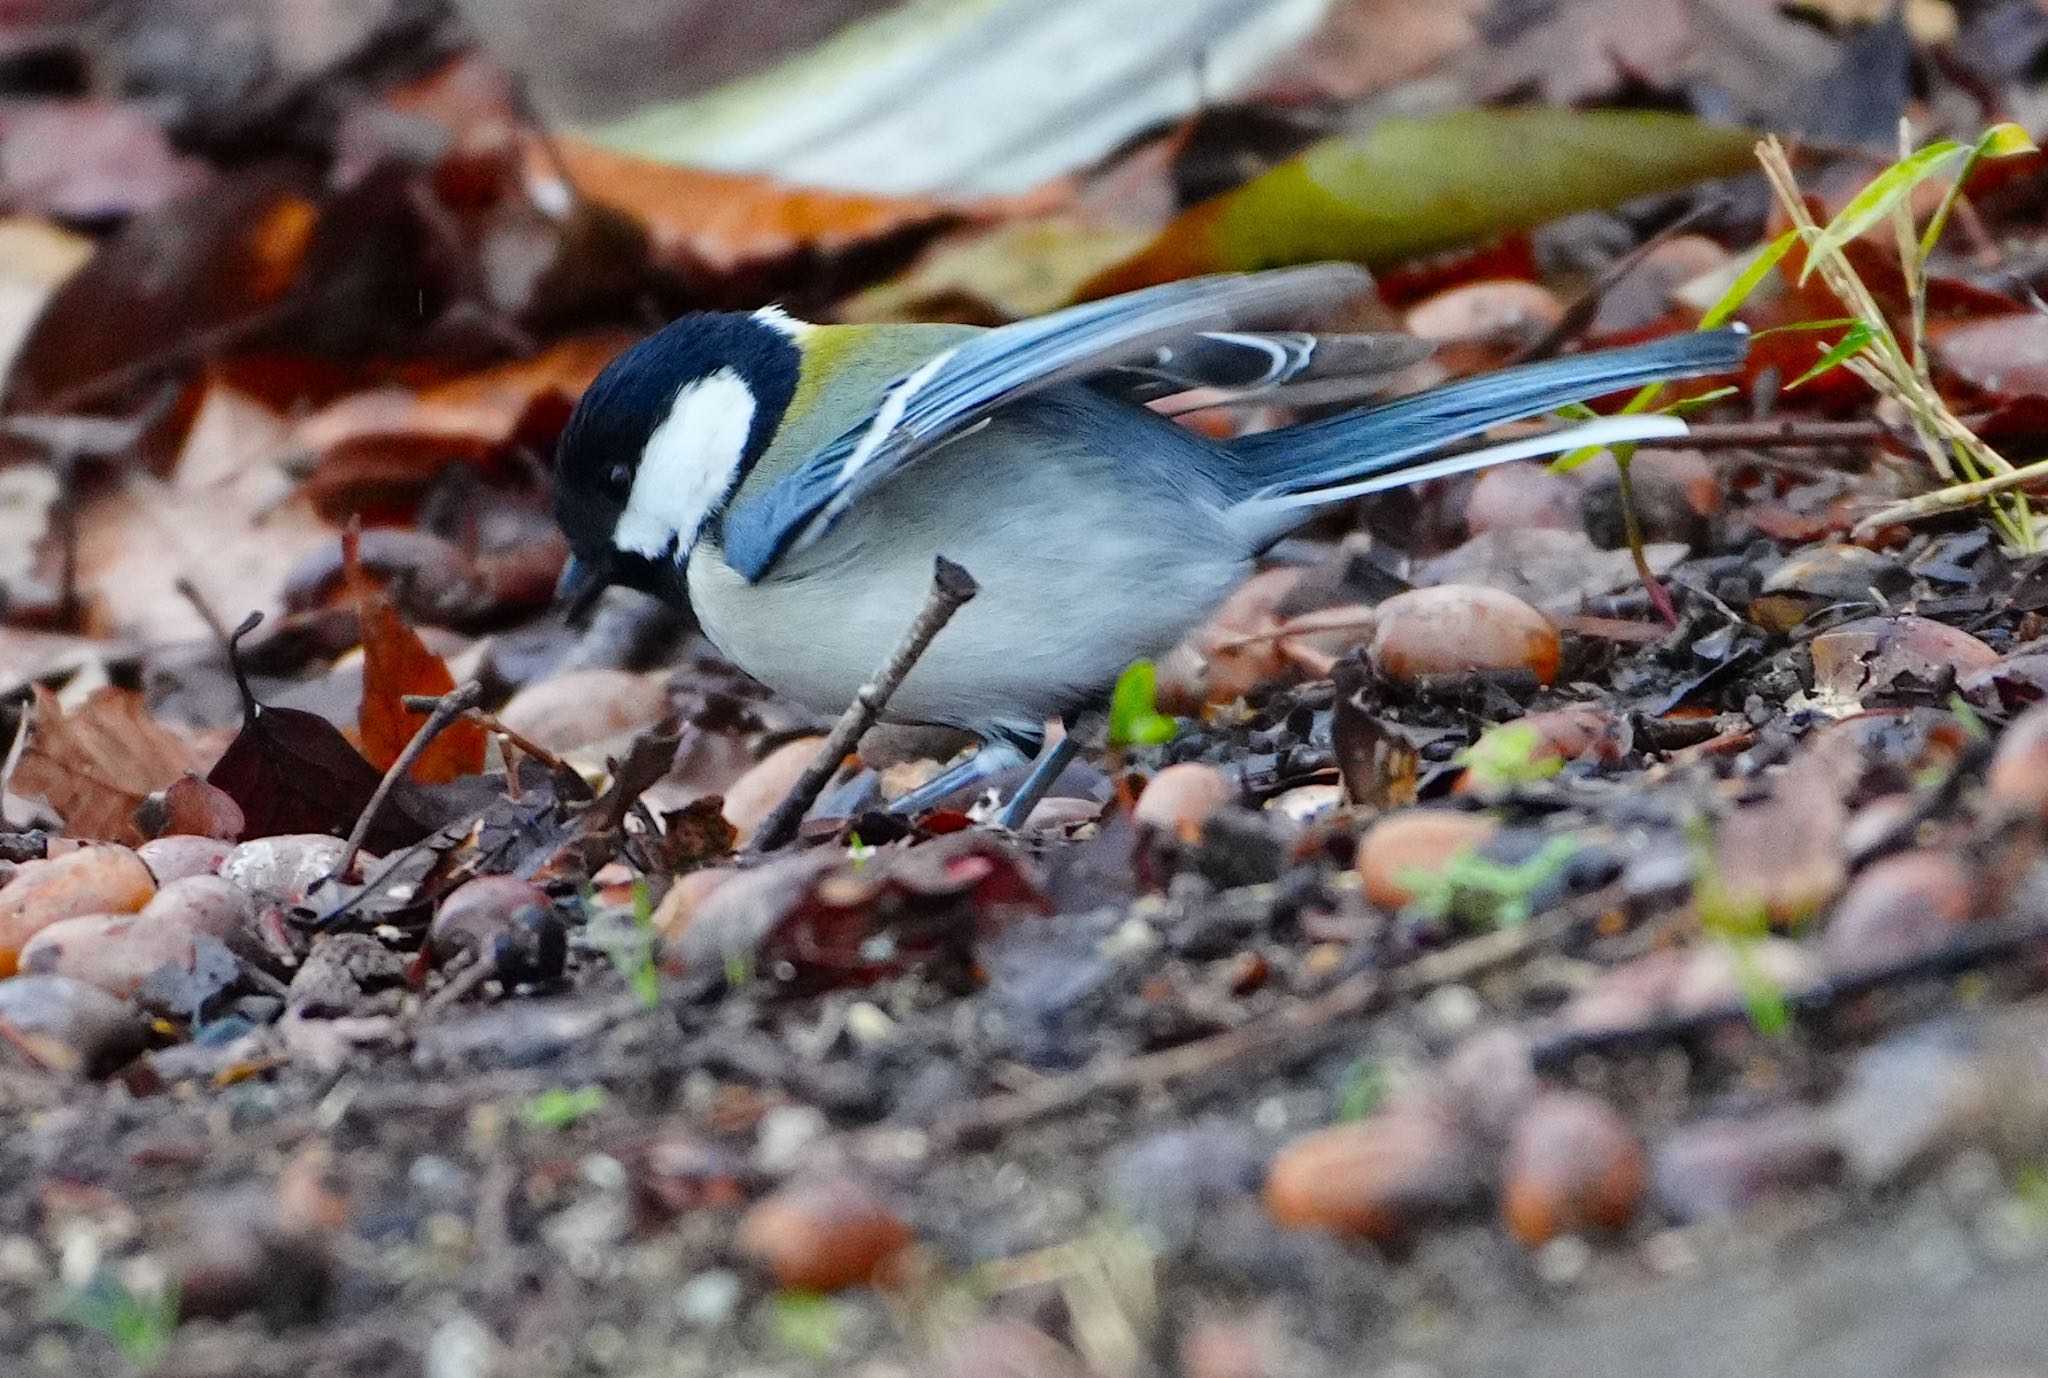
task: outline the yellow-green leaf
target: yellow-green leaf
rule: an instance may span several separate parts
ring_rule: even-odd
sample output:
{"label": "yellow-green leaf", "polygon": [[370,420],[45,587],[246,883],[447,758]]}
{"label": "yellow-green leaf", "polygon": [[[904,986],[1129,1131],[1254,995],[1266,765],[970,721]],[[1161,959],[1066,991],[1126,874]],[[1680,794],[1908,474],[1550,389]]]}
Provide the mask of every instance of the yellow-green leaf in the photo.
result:
{"label": "yellow-green leaf", "polygon": [[1923,181],[1961,167],[1973,150],[1955,141],[1945,140],[1931,144],[1894,164],[1865,187],[1812,242],[1802,280],[1811,273],[1816,262],[1840,249],[1878,224]]}
{"label": "yellow-green leaf", "polygon": [[1336,259],[1384,264],[1532,226],[1569,214],[1740,172],[1749,165],[1754,133],[1658,111],[1460,110],[1428,118],[1384,120],[1360,138],[1327,140],[1245,185],[1185,212],[1140,254],[1092,280],[1080,295],[1091,297],[1203,273]]}

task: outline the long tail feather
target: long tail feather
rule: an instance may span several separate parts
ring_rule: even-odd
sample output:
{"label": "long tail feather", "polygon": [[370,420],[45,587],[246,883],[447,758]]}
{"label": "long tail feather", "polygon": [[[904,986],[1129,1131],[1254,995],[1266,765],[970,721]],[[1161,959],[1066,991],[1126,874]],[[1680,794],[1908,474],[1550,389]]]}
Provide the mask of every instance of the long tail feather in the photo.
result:
{"label": "long tail feather", "polygon": [[1683,435],[1683,421],[1659,416],[1615,417],[1525,440],[1433,460],[1428,456],[1448,445],[1501,425],[1647,383],[1728,371],[1740,365],[1748,348],[1747,331],[1731,329],[1682,335],[1640,346],[1575,356],[1512,368],[1453,384],[1372,409],[1244,438],[1231,447],[1243,464],[1247,490],[1231,512],[1251,530],[1282,532],[1303,518],[1306,509],[1428,479],[1583,446]]}

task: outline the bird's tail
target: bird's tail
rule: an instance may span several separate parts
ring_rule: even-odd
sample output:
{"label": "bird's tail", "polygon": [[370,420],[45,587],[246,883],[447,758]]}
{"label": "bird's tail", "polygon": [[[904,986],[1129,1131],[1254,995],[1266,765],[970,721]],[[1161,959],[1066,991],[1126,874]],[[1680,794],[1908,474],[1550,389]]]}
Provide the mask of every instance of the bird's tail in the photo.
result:
{"label": "bird's tail", "polygon": [[1230,512],[1254,536],[1275,539],[1304,520],[1310,509],[1421,481],[1475,470],[1512,460],[1559,453],[1590,445],[1609,445],[1685,434],[1685,423],[1677,417],[1653,414],[1613,416],[1447,457],[1430,457],[1447,445],[1498,426],[1648,383],[1732,371],[1747,355],[1748,331],[1738,328],[1682,334],[1648,344],[1572,356],[1505,369],[1365,410],[1243,438],[1231,444],[1248,488]]}

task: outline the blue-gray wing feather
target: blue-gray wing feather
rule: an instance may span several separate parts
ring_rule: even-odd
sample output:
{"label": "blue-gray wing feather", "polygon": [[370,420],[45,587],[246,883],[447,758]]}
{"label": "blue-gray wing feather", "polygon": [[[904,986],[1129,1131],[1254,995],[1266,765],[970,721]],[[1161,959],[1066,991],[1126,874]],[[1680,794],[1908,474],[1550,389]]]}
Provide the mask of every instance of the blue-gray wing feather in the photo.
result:
{"label": "blue-gray wing feather", "polygon": [[1371,284],[1364,271],[1350,265],[1325,264],[1258,274],[1190,279],[1086,304],[988,332],[935,357],[891,386],[876,417],[838,436],[760,493],[733,506],[723,524],[725,562],[751,582],[761,579],[785,553],[820,537],[859,496],[933,448],[979,422],[998,406],[1049,387],[1153,359],[1160,350],[1202,333],[1279,322],[1328,309],[1359,294]]}

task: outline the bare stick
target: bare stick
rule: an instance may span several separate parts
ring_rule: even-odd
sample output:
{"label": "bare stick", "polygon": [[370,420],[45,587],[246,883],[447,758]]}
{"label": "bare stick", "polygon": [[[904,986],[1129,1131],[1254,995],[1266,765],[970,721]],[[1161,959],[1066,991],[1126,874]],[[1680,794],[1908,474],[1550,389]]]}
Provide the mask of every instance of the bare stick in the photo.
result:
{"label": "bare stick", "polygon": [[353,864],[367,836],[390,793],[439,734],[471,708],[482,695],[482,685],[475,681],[469,681],[436,700],[428,716],[386,773],[363,810],[350,834],[342,857],[330,874],[336,877],[344,876]]}
{"label": "bare stick", "polygon": [[1316,1056],[1331,1045],[1358,1035],[1361,1020],[1397,996],[1419,994],[1451,983],[1465,981],[1512,961],[1563,934],[1575,920],[1555,918],[1489,933],[1419,959],[1392,972],[1368,970],[1349,977],[1316,997],[1285,1007],[1208,1038],[1127,1059],[1108,1060],[1033,1086],[970,1104],[931,1131],[936,1143],[967,1148],[985,1147],[1009,1131],[1073,1111],[1104,1098],[1137,1096],[1192,1084],[1244,1083]]}
{"label": "bare stick", "polygon": [[[560,756],[504,723],[494,714],[476,707],[469,707],[460,715],[487,732],[502,737],[511,745],[551,770],[559,771],[572,769]],[[401,700],[408,711],[431,714],[442,699],[437,695],[404,695]]]}
{"label": "bare stick", "polygon": [[1879,421],[1819,421],[1791,418],[1777,420],[1718,423],[1692,422],[1686,434],[1636,442],[1639,446],[1702,449],[1757,448],[1822,448],[1873,443],[1893,438],[1898,432]]}
{"label": "bare stick", "polygon": [[932,588],[925,604],[902,641],[875,677],[863,685],[833,728],[819,754],[751,840],[747,851],[757,854],[774,849],[793,838],[804,815],[845,758],[855,748],[936,635],[945,627],[960,607],[976,596],[980,588],[967,570],[942,556],[936,558]]}

